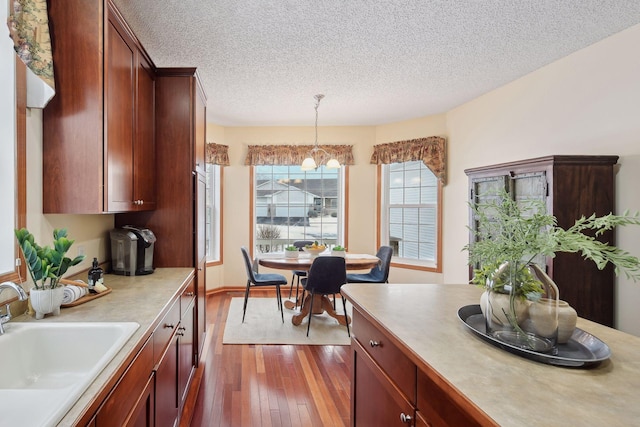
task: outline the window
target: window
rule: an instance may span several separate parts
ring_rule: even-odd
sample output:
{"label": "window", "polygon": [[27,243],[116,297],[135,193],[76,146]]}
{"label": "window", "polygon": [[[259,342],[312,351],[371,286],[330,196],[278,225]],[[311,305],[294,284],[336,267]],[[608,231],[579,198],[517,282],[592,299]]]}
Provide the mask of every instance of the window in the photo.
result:
{"label": "window", "polygon": [[321,242],[328,245],[334,245],[342,242],[344,217],[343,182],[343,169],[327,169],[323,166],[313,171],[302,172],[299,166],[255,166],[254,199],[254,237],[255,251],[264,253],[283,250],[284,246],[288,245],[298,240],[308,240]]}
{"label": "window", "polygon": [[380,236],[382,245],[390,245],[394,250],[394,257],[397,262],[438,269],[440,262],[438,258],[440,244],[439,239],[439,216],[440,186],[438,180],[422,161],[409,161],[405,162],[382,165],[381,224]]}
{"label": "window", "polygon": [[221,216],[221,193],[222,167],[218,165],[207,163],[206,168],[207,191],[206,196],[206,221],[205,225],[206,231],[206,247],[207,261],[212,262],[221,261],[221,235],[222,231]]}

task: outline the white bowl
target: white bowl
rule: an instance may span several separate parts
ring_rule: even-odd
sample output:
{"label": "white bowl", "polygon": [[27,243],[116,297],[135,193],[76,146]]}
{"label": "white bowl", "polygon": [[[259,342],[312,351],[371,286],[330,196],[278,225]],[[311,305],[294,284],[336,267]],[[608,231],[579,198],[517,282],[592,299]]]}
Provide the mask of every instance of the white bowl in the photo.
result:
{"label": "white bowl", "polygon": [[326,250],[326,247],[323,247],[315,249],[307,247],[303,247],[303,250],[308,253],[313,257],[317,256],[322,253]]}

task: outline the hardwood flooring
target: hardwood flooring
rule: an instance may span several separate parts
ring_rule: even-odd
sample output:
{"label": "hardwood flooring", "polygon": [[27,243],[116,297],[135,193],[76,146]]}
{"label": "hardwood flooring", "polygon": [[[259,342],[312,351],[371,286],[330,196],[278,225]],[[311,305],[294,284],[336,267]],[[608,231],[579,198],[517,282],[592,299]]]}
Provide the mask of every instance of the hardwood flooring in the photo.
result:
{"label": "hardwood flooring", "polygon": [[[239,292],[229,293],[210,294],[207,299],[207,319],[211,334],[211,339],[204,353],[204,374],[194,409],[191,426],[202,427],[316,426],[321,427],[348,425],[350,408],[350,348],[345,346],[259,345],[222,345],[224,327],[231,298],[241,296]],[[268,295],[261,290],[252,290],[252,298]]]}

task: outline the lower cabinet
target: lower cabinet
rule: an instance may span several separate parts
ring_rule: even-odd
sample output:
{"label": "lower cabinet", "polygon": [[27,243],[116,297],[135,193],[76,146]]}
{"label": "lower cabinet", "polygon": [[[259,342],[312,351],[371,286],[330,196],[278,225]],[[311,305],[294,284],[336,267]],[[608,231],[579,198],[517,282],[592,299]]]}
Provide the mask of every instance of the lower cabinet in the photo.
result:
{"label": "lower cabinet", "polygon": [[92,421],[89,425],[98,427],[147,426],[154,426],[154,415],[153,411],[154,395],[153,354],[153,346],[150,338],[136,357],[116,386],[101,406]]}
{"label": "lower cabinet", "polygon": [[196,358],[195,351],[195,320],[196,304],[193,289],[193,278],[181,296],[174,300],[169,310],[157,325],[152,334],[111,392],[102,404],[87,426],[92,427],[173,427],[178,425],[184,404],[195,369]]}
{"label": "lower cabinet", "polygon": [[[358,310],[354,310],[352,328],[353,333],[351,346],[353,359],[351,386],[351,426],[374,426],[457,427],[462,426],[468,427],[496,425],[475,417],[477,409],[467,409],[459,394],[447,388],[434,372],[427,373],[420,368],[409,358],[407,350],[393,342],[387,333],[363,316]],[[425,364],[424,369],[428,370]]]}

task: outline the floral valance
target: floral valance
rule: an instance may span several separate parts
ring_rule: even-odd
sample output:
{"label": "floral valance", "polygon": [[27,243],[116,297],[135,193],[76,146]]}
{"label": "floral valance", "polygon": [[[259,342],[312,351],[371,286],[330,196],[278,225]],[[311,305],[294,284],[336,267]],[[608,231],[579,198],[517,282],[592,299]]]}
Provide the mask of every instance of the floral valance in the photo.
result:
{"label": "floral valance", "polygon": [[30,105],[42,108],[55,93],[55,87],[53,65],[52,49],[49,31],[49,24],[46,0],[12,0],[13,10],[7,20],[10,35],[14,44],[14,49],[19,57],[31,71],[47,85],[44,98],[41,102],[44,105]]}
{"label": "floral valance", "polygon": [[227,145],[218,144],[212,143],[206,143],[206,163],[215,164],[223,166],[229,166],[228,147]]}
{"label": "floral valance", "polygon": [[429,137],[375,145],[374,152],[371,157],[370,164],[387,164],[401,162],[421,160],[434,174],[444,185],[446,176],[446,153],[445,138],[433,136]]}
{"label": "floral valance", "polygon": [[[258,165],[299,165],[312,153],[313,145],[249,145],[245,165],[253,166]],[[319,149],[312,154],[317,165],[324,163],[332,157],[338,160],[341,165],[354,165],[352,147],[352,145],[320,145],[319,147],[329,153],[329,157]]]}

